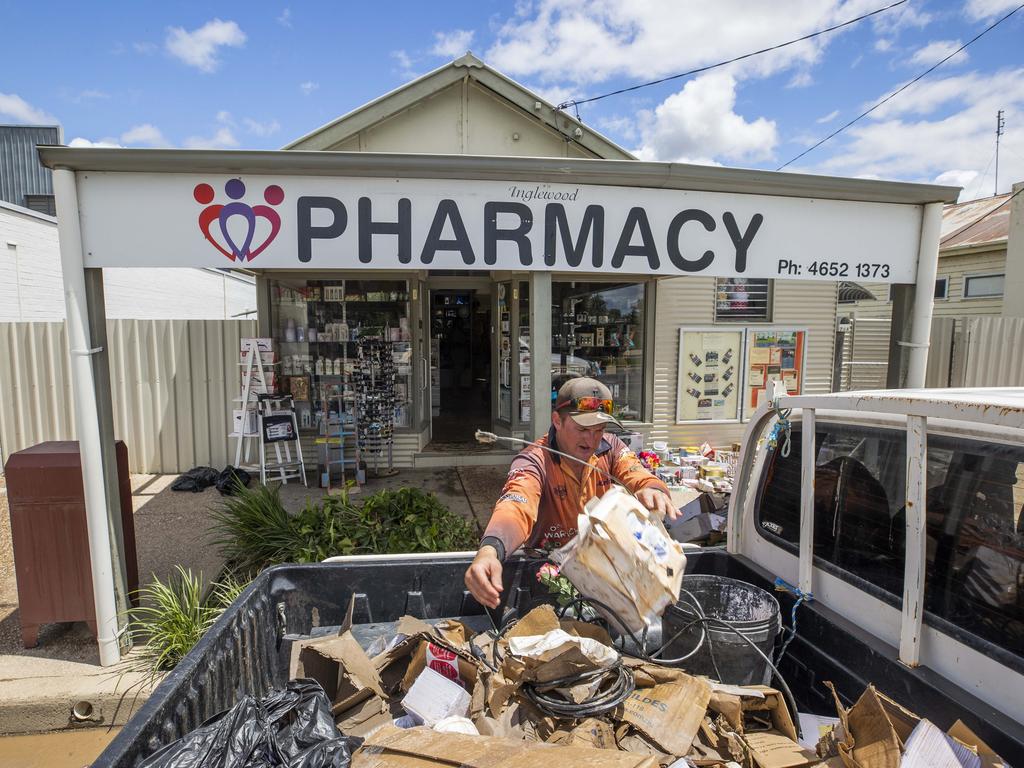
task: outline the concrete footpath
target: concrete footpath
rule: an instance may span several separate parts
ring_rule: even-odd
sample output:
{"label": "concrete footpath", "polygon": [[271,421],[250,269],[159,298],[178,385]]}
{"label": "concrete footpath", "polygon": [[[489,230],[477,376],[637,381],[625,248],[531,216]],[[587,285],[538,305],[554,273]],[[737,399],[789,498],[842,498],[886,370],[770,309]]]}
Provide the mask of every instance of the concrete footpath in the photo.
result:
{"label": "concrete footpath", "polygon": [[[0,734],[40,733],[79,726],[122,725],[145,700],[150,691],[140,686],[141,675],[124,671],[131,662],[131,655],[117,668],[100,668],[95,642],[84,623],[47,625],[41,629],[37,648],[22,648],[6,491],[0,474]],[[133,501],[140,581],[147,584],[154,575],[166,582],[178,564],[202,574],[205,582],[216,578],[224,563],[211,543],[209,511],[221,498],[213,487],[197,494],[170,491],[175,476],[133,475]],[[372,480],[363,488],[362,496],[384,488],[415,486],[436,494],[440,501],[482,530],[508,470],[499,466],[404,470],[391,478]],[[281,490],[287,509],[297,510],[323,492],[291,483]],[[78,720],[73,712],[76,706],[87,717]]]}

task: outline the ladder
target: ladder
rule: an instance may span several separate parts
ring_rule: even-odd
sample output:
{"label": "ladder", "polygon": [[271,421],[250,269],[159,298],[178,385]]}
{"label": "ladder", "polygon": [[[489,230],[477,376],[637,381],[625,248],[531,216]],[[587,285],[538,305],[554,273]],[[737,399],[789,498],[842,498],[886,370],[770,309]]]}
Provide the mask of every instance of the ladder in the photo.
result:
{"label": "ladder", "polygon": [[[261,484],[266,484],[269,473],[276,473],[278,480],[285,484],[291,479],[301,479],[303,486],[307,485],[297,421],[292,396],[278,395],[270,391],[267,367],[276,366],[276,362],[266,363],[261,353],[261,339],[242,339],[242,377],[241,396],[234,401],[241,403],[241,420],[230,436],[236,440],[234,466],[259,473]],[[275,461],[267,462],[267,444],[273,447]],[[258,463],[251,460],[252,442],[256,442]],[[297,459],[293,459],[291,442],[295,444]],[[263,347],[269,347],[270,340],[264,340]]]}

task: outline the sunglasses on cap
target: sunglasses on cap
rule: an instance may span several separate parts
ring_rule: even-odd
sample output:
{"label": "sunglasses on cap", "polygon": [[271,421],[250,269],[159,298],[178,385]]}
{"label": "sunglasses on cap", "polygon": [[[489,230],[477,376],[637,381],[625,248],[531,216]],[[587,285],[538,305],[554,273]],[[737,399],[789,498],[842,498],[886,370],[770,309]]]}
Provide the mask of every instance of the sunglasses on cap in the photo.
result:
{"label": "sunglasses on cap", "polygon": [[592,396],[584,396],[575,398],[556,404],[555,409],[557,411],[567,407],[574,412],[593,412],[602,411],[610,415],[613,414],[613,400],[609,399],[604,399]]}

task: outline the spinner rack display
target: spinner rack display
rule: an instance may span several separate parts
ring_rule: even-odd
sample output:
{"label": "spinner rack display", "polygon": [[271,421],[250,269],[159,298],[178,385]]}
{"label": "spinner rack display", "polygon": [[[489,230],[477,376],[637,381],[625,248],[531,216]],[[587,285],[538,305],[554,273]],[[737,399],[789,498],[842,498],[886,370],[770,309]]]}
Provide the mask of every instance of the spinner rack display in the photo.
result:
{"label": "spinner rack display", "polygon": [[[389,335],[389,328],[383,327],[382,338],[360,337],[358,345],[358,355],[353,376],[353,386],[356,400],[357,444],[364,459],[370,455],[373,459],[374,473],[379,476],[396,474],[393,464],[394,421],[396,402],[395,390],[396,372],[391,343],[385,340]],[[386,451],[387,460],[386,469],[380,470],[380,461]]]}

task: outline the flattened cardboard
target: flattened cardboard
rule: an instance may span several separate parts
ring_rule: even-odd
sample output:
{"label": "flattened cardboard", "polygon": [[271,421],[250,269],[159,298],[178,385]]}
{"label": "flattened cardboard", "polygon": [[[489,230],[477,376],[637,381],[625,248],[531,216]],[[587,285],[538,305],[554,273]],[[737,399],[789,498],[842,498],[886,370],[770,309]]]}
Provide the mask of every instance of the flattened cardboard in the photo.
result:
{"label": "flattened cardboard", "polygon": [[328,697],[341,711],[373,694],[386,698],[376,669],[350,631],[346,629],[343,634],[299,641],[293,644],[290,668],[290,679],[308,677],[317,680],[323,687]]}
{"label": "flattened cardboard", "polygon": [[372,696],[336,716],[336,726],[341,733],[347,736],[367,737],[381,727],[392,722],[396,714],[395,710],[401,707],[391,707],[382,699],[376,696]]}
{"label": "flattened cardboard", "polygon": [[791,739],[777,732],[767,731],[744,734],[743,739],[750,751],[751,759],[758,768],[797,768],[801,766],[814,765],[819,762],[817,754],[812,750],[807,749]]}
{"label": "flattened cardboard", "polygon": [[684,674],[677,679],[648,688],[637,689],[623,702],[621,720],[632,725],[670,754],[681,757],[687,754],[703,721],[711,693],[709,686],[705,679]]}
{"label": "flattened cardboard", "polygon": [[448,733],[440,733],[419,727],[404,730],[390,726],[384,726],[371,736],[352,757],[351,768],[436,768],[440,765],[461,766],[468,768],[536,768],[539,762],[556,760],[559,764],[583,768],[656,768],[657,763],[652,757],[624,752],[576,746],[553,746],[523,741],[516,741],[490,736],[472,736]]}

